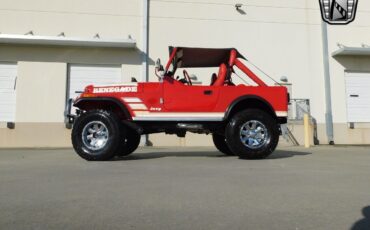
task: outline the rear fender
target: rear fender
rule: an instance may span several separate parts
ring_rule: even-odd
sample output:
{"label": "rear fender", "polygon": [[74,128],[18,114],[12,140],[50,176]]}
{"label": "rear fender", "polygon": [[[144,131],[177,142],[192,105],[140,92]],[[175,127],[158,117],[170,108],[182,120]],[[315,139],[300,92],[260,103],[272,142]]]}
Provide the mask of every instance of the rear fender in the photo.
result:
{"label": "rear fender", "polygon": [[272,116],[273,118],[277,119],[277,117],[275,111],[270,103],[263,98],[255,95],[245,95],[234,100],[228,108],[225,114],[224,120],[225,119],[226,120],[230,118],[236,113],[245,109],[251,108],[260,109],[266,112]]}

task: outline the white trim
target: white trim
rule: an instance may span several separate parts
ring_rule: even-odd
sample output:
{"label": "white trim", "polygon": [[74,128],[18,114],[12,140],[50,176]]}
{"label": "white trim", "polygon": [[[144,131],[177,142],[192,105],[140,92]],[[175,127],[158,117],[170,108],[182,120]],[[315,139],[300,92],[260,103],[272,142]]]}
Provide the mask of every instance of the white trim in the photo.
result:
{"label": "white trim", "polygon": [[142,103],[142,100],[140,98],[132,97],[123,97],[122,99],[127,103]]}
{"label": "white trim", "polygon": [[286,111],[276,111],[276,116],[279,117],[287,117],[288,116],[288,112]]}
{"label": "white trim", "polygon": [[138,117],[133,117],[133,120],[138,121],[222,121],[223,119],[223,117],[220,118],[216,117],[149,117],[142,116]]}
{"label": "white trim", "polygon": [[159,112],[151,113],[149,112],[135,111],[135,117],[133,117],[133,120],[144,121],[158,120],[159,121],[222,121],[224,117],[224,113],[171,113],[164,113]]}
{"label": "white trim", "polygon": [[211,113],[203,112],[162,112],[150,112],[149,114],[140,112],[135,112],[135,114],[140,116],[141,115],[155,117],[224,117],[224,113],[222,112],[209,112]]}
{"label": "white trim", "polygon": [[93,38],[78,38],[59,36],[44,36],[24,35],[4,34],[0,34],[0,44],[12,44],[35,45],[44,45],[67,46],[92,47],[103,47],[107,48],[111,47],[118,48],[136,48],[136,41],[132,39],[115,39]]}
{"label": "white trim", "polygon": [[[143,111],[134,111],[135,115],[135,117],[133,117],[133,120],[144,121],[158,120],[159,121],[221,121],[223,120],[225,115],[223,112],[207,113],[185,113],[181,112],[177,113],[155,112]],[[286,111],[276,111],[277,118],[278,117],[286,117],[288,116],[288,112]],[[130,106],[132,105],[131,103]]]}
{"label": "white trim", "polygon": [[148,108],[143,104],[129,104],[129,107],[134,110],[147,110]]}

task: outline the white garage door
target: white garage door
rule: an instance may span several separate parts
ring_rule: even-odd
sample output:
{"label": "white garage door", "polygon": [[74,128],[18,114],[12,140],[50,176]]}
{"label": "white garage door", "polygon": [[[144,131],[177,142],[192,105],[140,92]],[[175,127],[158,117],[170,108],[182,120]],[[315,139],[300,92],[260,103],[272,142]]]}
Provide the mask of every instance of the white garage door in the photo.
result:
{"label": "white garage door", "polygon": [[[80,93],[76,93],[76,91],[83,91],[87,85],[102,85],[117,84],[122,82],[122,77],[121,66],[86,65],[69,65],[69,88],[68,97],[73,99],[77,97]],[[75,114],[75,107],[73,107],[71,111],[72,114]]]}
{"label": "white garage door", "polygon": [[345,79],[346,83],[347,103],[347,110],[348,122],[370,122],[370,73],[355,73],[347,72]]}
{"label": "white garage door", "polygon": [[0,63],[0,122],[14,122],[15,120],[16,93],[16,88],[17,68],[17,64],[9,63]]}
{"label": "white garage door", "polygon": [[122,82],[122,75],[120,66],[98,66],[76,65],[69,65],[69,98],[75,98],[80,93],[74,93],[77,91],[83,91],[86,86],[91,84],[95,85],[99,85],[116,84]]}

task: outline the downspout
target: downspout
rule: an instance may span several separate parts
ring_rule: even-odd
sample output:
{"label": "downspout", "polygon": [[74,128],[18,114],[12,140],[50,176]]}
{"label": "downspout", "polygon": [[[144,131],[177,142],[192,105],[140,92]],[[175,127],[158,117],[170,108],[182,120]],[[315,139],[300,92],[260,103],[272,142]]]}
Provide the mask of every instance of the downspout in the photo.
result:
{"label": "downspout", "polygon": [[142,20],[142,82],[146,82],[149,80],[148,75],[148,54],[149,38],[148,40],[149,34],[149,0],[143,0],[143,10],[142,15],[143,13]]}
{"label": "downspout", "polygon": [[[143,0],[142,5],[143,9],[142,10],[142,44],[141,51],[142,49],[141,55],[142,53],[142,82],[148,82],[149,80],[149,74],[148,76],[149,68],[148,64],[149,40],[149,0]],[[147,146],[151,145],[149,139],[149,135],[143,135],[141,141],[141,143],[145,146]]]}
{"label": "downspout", "polygon": [[332,114],[331,90],[330,75],[329,57],[328,46],[327,26],[326,22],[322,21],[321,24],[322,34],[323,56],[324,73],[325,95],[326,111],[325,115],[326,127],[326,131],[328,142],[330,145],[334,145],[333,121]]}

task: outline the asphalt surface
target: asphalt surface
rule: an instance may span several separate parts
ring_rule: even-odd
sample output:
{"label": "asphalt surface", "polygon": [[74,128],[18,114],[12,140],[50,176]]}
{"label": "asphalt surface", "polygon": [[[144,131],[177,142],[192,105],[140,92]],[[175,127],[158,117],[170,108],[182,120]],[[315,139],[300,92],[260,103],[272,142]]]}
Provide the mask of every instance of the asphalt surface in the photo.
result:
{"label": "asphalt surface", "polygon": [[108,162],[88,162],[80,158],[71,150],[0,150],[0,229],[208,229],[285,229],[326,229],[370,229],[370,147],[335,147],[325,146],[308,149],[288,147],[277,151],[269,159],[252,161],[223,156],[212,148],[141,148],[134,155]]}

